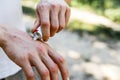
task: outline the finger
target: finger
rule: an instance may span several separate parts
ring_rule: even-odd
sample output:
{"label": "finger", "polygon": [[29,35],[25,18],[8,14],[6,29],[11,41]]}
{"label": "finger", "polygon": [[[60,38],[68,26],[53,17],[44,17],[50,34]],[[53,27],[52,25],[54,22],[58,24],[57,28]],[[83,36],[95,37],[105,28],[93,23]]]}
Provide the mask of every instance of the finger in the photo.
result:
{"label": "finger", "polygon": [[61,10],[59,14],[59,28],[57,32],[60,32],[65,26],[65,15],[66,7],[62,6],[61,5]]}
{"label": "finger", "polygon": [[65,25],[67,26],[70,16],[71,12],[70,8],[67,8],[66,10],[65,17],[66,19],[65,20],[66,24]]}
{"label": "finger", "polygon": [[50,35],[51,37],[54,36],[57,31],[59,27],[59,22],[58,18],[59,8],[57,5],[53,5],[50,12],[50,18],[51,24],[50,31]]}
{"label": "finger", "polygon": [[37,9],[36,12],[37,12],[36,15],[36,19],[34,25],[32,29],[33,34],[40,25],[40,21],[39,16],[40,12],[39,14]]}
{"label": "finger", "polygon": [[44,6],[43,6],[39,8],[40,18],[41,24],[41,28],[42,32],[43,40],[46,41],[49,39],[50,35],[50,22],[49,15],[49,11],[48,7]]}
{"label": "finger", "polygon": [[55,51],[52,51],[52,49],[49,49],[49,54],[53,60],[54,60],[57,65],[58,63],[58,66],[60,70],[63,80],[69,80],[69,74],[67,66],[65,61],[64,58]]}
{"label": "finger", "polygon": [[42,56],[42,59],[45,64],[48,68],[50,72],[51,78],[51,80],[58,80],[58,67],[57,66],[48,55],[44,55],[46,56]]}
{"label": "finger", "polygon": [[35,78],[34,73],[30,64],[29,61],[25,61],[25,59],[22,66],[22,68],[27,78],[27,80],[35,80]]}
{"label": "finger", "polygon": [[32,56],[31,61],[32,63],[36,68],[41,77],[41,80],[50,80],[50,77],[49,72],[47,68],[43,63],[39,57],[38,56],[36,57]]}

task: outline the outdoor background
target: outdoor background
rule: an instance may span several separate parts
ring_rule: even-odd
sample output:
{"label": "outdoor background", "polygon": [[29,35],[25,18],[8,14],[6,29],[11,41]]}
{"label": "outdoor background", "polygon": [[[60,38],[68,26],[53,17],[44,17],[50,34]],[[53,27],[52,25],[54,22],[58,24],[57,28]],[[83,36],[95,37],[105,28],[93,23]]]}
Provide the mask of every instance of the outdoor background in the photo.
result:
{"label": "outdoor background", "polygon": [[[59,33],[54,37],[49,40],[48,43],[62,55],[64,56],[67,62],[69,68],[70,74],[70,80],[120,80],[120,0],[67,0],[69,5],[71,6],[71,15],[69,23],[65,30]],[[26,25],[27,30],[29,31],[31,27],[32,27],[36,17],[35,16],[35,10],[36,6],[39,1],[40,0],[22,0],[23,14],[24,12],[23,18]]]}

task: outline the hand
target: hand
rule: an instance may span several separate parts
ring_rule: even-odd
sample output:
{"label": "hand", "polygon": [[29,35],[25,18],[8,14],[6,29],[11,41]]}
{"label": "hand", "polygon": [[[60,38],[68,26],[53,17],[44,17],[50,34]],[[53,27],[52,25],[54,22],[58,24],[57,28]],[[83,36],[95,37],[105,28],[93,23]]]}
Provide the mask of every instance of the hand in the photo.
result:
{"label": "hand", "polygon": [[50,38],[48,37],[51,37],[55,35],[55,33],[59,32],[67,25],[70,15],[70,8],[64,0],[41,0],[40,3],[38,3],[36,11],[37,15],[35,16],[37,17],[33,28],[32,27],[32,32],[34,32],[40,25],[41,27],[42,32],[43,40],[46,41]]}
{"label": "hand", "polygon": [[40,42],[32,40],[32,38],[26,33],[18,30],[14,28],[7,28],[6,31],[6,40],[4,44],[4,46],[2,46],[3,49],[6,53],[9,58],[23,69],[23,71],[24,71],[27,78],[27,80],[35,80],[34,73],[32,69],[32,66],[35,66],[37,70],[40,75],[42,80],[58,80],[58,70],[59,68],[63,79],[64,80],[68,80],[68,69],[67,69],[65,61],[63,57],[61,56],[51,48],[45,43]]}

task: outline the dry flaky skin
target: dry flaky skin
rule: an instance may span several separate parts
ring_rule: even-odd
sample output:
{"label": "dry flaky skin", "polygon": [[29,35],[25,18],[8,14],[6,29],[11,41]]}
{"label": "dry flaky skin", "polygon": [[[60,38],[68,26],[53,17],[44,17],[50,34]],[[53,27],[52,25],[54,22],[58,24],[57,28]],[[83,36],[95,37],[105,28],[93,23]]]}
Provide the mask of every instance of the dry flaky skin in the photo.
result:
{"label": "dry flaky skin", "polygon": [[[27,80],[35,80],[34,73],[32,69],[32,66],[34,66],[36,67],[38,72],[42,79],[43,80],[58,80],[58,68],[61,72],[61,73],[63,80],[68,80],[69,74],[68,76],[68,71],[64,58],[61,56],[55,51],[46,43],[38,41],[33,40],[27,33],[20,31],[15,28],[11,27],[8,27],[4,26],[4,27],[6,30],[6,32],[4,36],[5,37],[4,41],[5,40],[4,46],[1,46],[9,58],[18,65],[22,68],[25,73]],[[1,32],[1,28],[0,30]]]}

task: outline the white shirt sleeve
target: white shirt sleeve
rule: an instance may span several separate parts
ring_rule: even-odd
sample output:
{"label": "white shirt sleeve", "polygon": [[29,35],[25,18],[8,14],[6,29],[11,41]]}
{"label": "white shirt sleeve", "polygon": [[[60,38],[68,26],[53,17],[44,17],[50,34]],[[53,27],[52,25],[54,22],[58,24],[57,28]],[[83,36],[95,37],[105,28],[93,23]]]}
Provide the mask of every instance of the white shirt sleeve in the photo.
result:
{"label": "white shirt sleeve", "polygon": [[[21,4],[21,0],[0,0],[0,24],[3,25],[7,25],[9,28],[9,26],[16,27],[21,30],[24,30],[25,32],[25,27],[22,20],[22,11]],[[7,77],[14,74],[20,70],[21,68],[19,67],[9,59],[2,49],[0,47],[0,79]]]}

